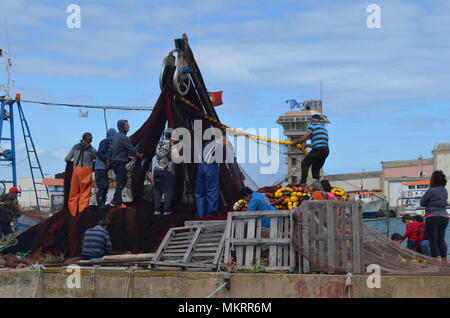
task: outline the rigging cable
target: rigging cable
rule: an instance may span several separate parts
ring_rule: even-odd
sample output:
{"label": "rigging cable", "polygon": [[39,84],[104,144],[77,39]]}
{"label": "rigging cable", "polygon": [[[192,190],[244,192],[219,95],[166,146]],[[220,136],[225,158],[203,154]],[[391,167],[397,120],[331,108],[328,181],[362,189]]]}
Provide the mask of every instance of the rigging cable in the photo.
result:
{"label": "rigging cable", "polygon": [[[104,113],[104,117],[106,132],[108,129],[106,114],[106,110],[125,110],[148,111],[152,111],[154,107],[144,106],[116,106],[98,105],[76,104],[61,103],[49,102],[29,100],[21,100],[22,102],[38,104],[50,106],[68,107],[83,108],[98,109],[102,109]],[[14,101],[10,99],[9,101]]]}

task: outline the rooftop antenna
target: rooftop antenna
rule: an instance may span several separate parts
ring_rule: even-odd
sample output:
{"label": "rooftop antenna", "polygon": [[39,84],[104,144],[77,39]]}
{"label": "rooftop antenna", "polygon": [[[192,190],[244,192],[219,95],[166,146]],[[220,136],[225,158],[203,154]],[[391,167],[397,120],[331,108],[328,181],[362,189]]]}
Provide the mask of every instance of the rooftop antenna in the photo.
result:
{"label": "rooftop antenna", "polygon": [[323,104],[322,101],[322,79],[320,82],[320,98],[321,104]]}
{"label": "rooftop antenna", "polygon": [[419,174],[420,175],[418,176],[422,178],[424,175],[423,170],[422,159],[422,155],[420,154],[418,158],[418,162],[419,172],[420,170]]}
{"label": "rooftop antenna", "polygon": [[364,190],[363,173],[364,175],[365,169],[362,169],[361,182],[361,190]]}

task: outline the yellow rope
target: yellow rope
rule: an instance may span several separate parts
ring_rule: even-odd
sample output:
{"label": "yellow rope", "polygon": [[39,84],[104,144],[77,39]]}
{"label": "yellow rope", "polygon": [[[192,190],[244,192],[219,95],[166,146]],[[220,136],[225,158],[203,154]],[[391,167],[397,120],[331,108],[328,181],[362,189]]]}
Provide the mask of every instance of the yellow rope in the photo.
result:
{"label": "yellow rope", "polygon": [[[269,143],[276,143],[280,144],[289,145],[293,143],[289,141],[284,141],[273,139],[258,136],[246,133],[236,129],[234,129],[223,124],[216,120],[210,116],[207,115],[200,112],[201,116],[203,117],[211,122],[213,122],[220,126],[221,128],[232,132],[237,135],[241,135],[246,137],[249,138],[257,140],[265,141]],[[197,106],[196,106],[184,97],[178,96],[179,99],[189,106],[194,108],[199,111],[200,111]],[[308,153],[300,144],[296,144],[296,148],[300,149],[305,155],[305,156],[309,154]]]}

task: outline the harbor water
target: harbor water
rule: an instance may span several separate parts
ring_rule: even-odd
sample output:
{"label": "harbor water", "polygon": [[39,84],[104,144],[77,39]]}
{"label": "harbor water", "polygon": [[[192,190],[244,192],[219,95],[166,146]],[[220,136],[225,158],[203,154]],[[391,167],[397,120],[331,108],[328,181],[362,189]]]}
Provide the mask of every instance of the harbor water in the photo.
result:
{"label": "harbor water", "polygon": [[[404,235],[406,231],[406,225],[402,223],[401,218],[389,218],[389,230],[388,237],[390,238],[393,233],[398,233]],[[375,218],[371,219],[363,219],[366,224],[372,227],[382,234],[386,235],[386,220],[382,218]],[[445,239],[448,245],[450,238],[450,226],[448,226],[446,230],[446,234]],[[406,239],[403,243],[406,247]]]}

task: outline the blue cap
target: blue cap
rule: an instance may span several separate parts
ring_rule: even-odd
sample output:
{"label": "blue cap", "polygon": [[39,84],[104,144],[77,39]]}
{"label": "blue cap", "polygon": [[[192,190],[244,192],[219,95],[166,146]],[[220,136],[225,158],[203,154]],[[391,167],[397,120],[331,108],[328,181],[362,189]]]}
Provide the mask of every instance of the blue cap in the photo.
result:
{"label": "blue cap", "polygon": [[311,119],[316,120],[322,120],[322,118],[319,114],[315,114],[313,115],[312,115]]}

